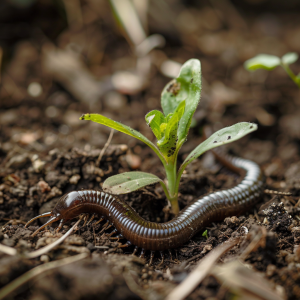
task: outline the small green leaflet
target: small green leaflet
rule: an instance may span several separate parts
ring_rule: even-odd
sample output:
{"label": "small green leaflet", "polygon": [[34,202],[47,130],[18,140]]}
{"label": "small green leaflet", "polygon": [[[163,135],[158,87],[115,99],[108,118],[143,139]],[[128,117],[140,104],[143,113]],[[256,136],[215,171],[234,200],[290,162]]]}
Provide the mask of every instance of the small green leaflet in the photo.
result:
{"label": "small green leaflet", "polygon": [[172,159],[175,152],[178,146],[177,139],[177,132],[179,124],[185,109],[185,101],[182,101],[178,106],[176,110],[172,115],[172,116],[168,121],[167,126],[164,132],[163,136],[157,143],[158,146],[160,150],[165,157],[168,162]]}
{"label": "small green leaflet", "polygon": [[[180,119],[181,119],[185,109],[185,101],[182,101],[178,106],[174,113],[170,114],[171,115],[166,118],[168,119],[167,124],[163,137],[157,142],[158,146],[161,146],[167,143],[173,143],[172,140],[173,139],[176,141],[177,137],[177,131]],[[171,133],[176,135],[174,136],[176,137],[172,138]]]}
{"label": "small green leaflet", "polygon": [[152,130],[157,139],[159,140],[162,138],[163,134],[163,133],[160,127],[162,123],[166,123],[167,122],[165,117],[164,117],[163,113],[157,110],[152,110],[154,111],[149,112],[145,117],[147,124]]}
{"label": "small green leaflet", "polygon": [[252,71],[254,71],[258,69],[262,69],[271,70],[275,68],[280,65],[281,61],[279,57],[272,55],[264,54],[260,54],[256,56],[246,61],[245,60],[244,66],[247,70]]}
{"label": "small green leaflet", "polygon": [[114,194],[124,194],[132,192],[141,188],[148,185],[156,183],[162,181],[160,178],[152,174],[147,173],[143,172],[127,172],[112,176],[105,180],[103,184],[103,191]]}
{"label": "small green leaflet", "polygon": [[287,64],[287,65],[292,64],[297,61],[298,57],[298,54],[293,52],[289,52],[291,53],[286,53],[281,59],[282,63]]}
{"label": "small green leaflet", "polygon": [[298,57],[298,54],[293,52],[289,52],[291,53],[287,53],[280,59],[279,57],[272,55],[264,54],[260,54],[248,60],[244,63],[245,68],[250,71],[255,71],[253,70],[261,69],[272,70],[278,66],[282,63],[288,65],[293,63],[297,61]]}

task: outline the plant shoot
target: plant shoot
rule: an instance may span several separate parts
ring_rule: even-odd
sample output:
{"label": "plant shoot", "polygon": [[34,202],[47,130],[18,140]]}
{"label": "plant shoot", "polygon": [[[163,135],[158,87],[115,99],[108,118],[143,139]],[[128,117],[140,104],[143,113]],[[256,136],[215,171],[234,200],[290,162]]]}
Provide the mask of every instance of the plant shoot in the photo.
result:
{"label": "plant shoot", "polygon": [[249,71],[254,71],[258,69],[264,69],[269,71],[272,70],[278,66],[281,66],[295,83],[300,89],[300,73],[297,75],[295,75],[288,65],[292,64],[297,61],[298,57],[297,53],[290,52],[292,53],[287,53],[283,56],[280,58],[276,56],[272,55],[264,54],[260,54],[248,60],[244,63],[245,68]]}
{"label": "plant shoot", "polygon": [[164,167],[166,174],[166,180],[161,179],[155,175],[143,172],[128,172],[110,177],[104,182],[103,187],[104,191],[114,194],[122,194],[129,193],[151,184],[160,183],[167,197],[171,204],[172,210],[175,215],[179,213],[178,198],[178,192],[181,177],[186,166],[205,152],[214,148],[234,141],[257,129],[257,125],[246,122],[242,122],[219,130],[199,145],[190,153],[181,166],[177,169],[177,159],[179,151],[183,144],[186,140],[194,113],[200,100],[201,90],[201,65],[199,60],[195,59],[189,59],[182,67],[178,77],[167,84],[162,92],[161,99],[162,112],[158,110],[154,110],[148,113],[145,117],[147,123],[151,129],[157,140],[156,145],[139,132],[121,123],[112,120],[100,114],[85,114],[79,119],[93,121],[119,131],[136,138],[148,145],[159,157]]}

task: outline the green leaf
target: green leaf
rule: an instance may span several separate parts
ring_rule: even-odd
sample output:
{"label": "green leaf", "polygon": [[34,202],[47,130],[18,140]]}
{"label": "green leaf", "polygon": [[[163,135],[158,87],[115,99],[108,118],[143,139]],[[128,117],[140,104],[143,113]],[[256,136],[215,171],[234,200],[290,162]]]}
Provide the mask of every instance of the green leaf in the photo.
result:
{"label": "green leaf", "polygon": [[157,110],[152,110],[154,111],[149,112],[145,117],[147,124],[152,130],[154,134],[158,140],[162,138],[162,131],[160,127],[162,123],[166,123],[166,119],[163,114],[163,113]]}
{"label": "green leaf", "polygon": [[154,144],[143,135],[139,132],[123,124],[110,119],[102,115],[98,114],[88,114],[81,115],[80,120],[89,120],[103,125],[114,129],[119,131],[136,138],[140,140],[150,147],[159,157],[164,165],[165,165],[166,161],[162,154],[160,152]]}
{"label": "green leaf", "polygon": [[161,99],[161,103],[165,117],[169,114],[174,112],[180,103],[184,100],[186,101],[186,107],[183,115],[180,121],[177,134],[179,143],[182,144],[185,140],[191,123],[192,117],[195,111],[200,100],[201,90],[201,65],[199,59],[191,59],[184,63],[181,69],[178,77],[167,84],[164,89],[162,93]]}
{"label": "green leaf", "polygon": [[127,172],[112,176],[105,180],[103,184],[103,190],[110,193],[115,194],[124,194],[132,192],[137,190],[145,186],[156,183],[162,181],[160,178],[152,174],[147,173],[143,172]]}
{"label": "green leaf", "polygon": [[167,160],[168,161],[172,160],[171,156],[172,157],[176,150],[178,145],[177,134],[179,123],[185,110],[185,101],[182,101],[178,106],[176,110],[172,115],[168,122],[163,136],[157,143],[158,146],[160,150]]}
{"label": "green leaf", "polygon": [[245,60],[244,66],[247,70],[252,71],[259,69],[262,69],[271,70],[280,65],[281,61],[279,57],[272,55],[264,54],[260,54],[256,56],[246,61]]}
{"label": "green leaf", "polygon": [[297,61],[298,57],[298,54],[294,52],[289,52],[291,53],[286,53],[281,59],[282,63],[287,64],[287,65],[292,64]]}
{"label": "green leaf", "polygon": [[[167,116],[167,124],[164,135],[161,140],[158,141],[158,146],[161,146],[167,143],[173,143],[172,140],[177,140],[177,131],[179,123],[180,120],[184,112],[185,108],[185,101],[182,101],[178,106],[175,112]],[[171,132],[173,136],[175,133],[175,135],[172,139],[172,135],[170,138]]]}
{"label": "green leaf", "polygon": [[205,238],[208,239],[208,233],[206,229],[202,234],[203,237],[207,237]]}
{"label": "green leaf", "polygon": [[179,173],[183,174],[182,173],[186,166],[189,164],[205,152],[209,150],[225,144],[227,144],[237,140],[254,131],[257,130],[257,125],[253,123],[242,122],[236,124],[229,127],[226,127],[218,131],[213,134],[193,150],[188,156],[183,163],[180,168]]}

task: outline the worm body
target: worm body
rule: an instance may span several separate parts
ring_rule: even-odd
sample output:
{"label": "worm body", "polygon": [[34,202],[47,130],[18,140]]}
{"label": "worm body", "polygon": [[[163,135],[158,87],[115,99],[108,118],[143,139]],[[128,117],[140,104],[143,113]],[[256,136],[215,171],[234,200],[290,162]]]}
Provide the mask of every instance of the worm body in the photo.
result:
{"label": "worm body", "polygon": [[246,171],[243,180],[236,186],[230,189],[215,192],[205,195],[192,204],[181,211],[177,217],[170,221],[165,223],[156,223],[147,221],[138,215],[134,209],[126,203],[115,196],[99,191],[90,190],[74,191],[63,196],[59,201],[53,211],[36,217],[29,221],[26,226],[31,222],[42,216],[51,216],[50,220],[44,225],[37,230],[34,234],[49,224],[56,221],[61,220],[61,224],[84,213],[91,214],[96,214],[100,217],[105,219],[116,228],[117,231],[132,244],[145,250],[159,251],[179,247],[189,240],[199,231],[208,225],[212,222],[222,220],[226,217],[245,212],[258,201],[262,193],[264,186],[264,179],[261,170],[257,164],[251,161],[234,157],[226,156],[226,165],[233,168],[243,169]]}

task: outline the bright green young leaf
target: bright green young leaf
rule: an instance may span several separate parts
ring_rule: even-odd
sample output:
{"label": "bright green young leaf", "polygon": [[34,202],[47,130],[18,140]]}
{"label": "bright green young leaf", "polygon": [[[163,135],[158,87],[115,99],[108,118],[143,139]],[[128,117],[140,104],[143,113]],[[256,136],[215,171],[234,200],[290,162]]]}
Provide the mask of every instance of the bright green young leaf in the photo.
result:
{"label": "bright green young leaf", "polygon": [[112,176],[105,180],[103,184],[103,190],[110,193],[115,194],[124,194],[132,192],[141,188],[145,186],[159,182],[163,182],[160,178],[152,174],[147,173],[143,172],[127,172]]}
{"label": "bright green young leaf", "polygon": [[257,125],[252,123],[245,122],[241,122],[236,124],[229,127],[226,127],[218,131],[213,134],[193,150],[187,157],[181,166],[179,172],[181,174],[187,165],[193,161],[205,152],[209,150],[220,146],[226,144],[230,143],[239,139],[253,131],[257,130]]}
{"label": "bright green young leaf", "polygon": [[169,114],[174,112],[180,103],[184,100],[186,101],[186,107],[183,115],[180,121],[177,134],[178,140],[181,145],[185,140],[191,123],[192,117],[195,111],[200,100],[201,90],[201,65],[199,59],[191,59],[184,63],[181,69],[178,77],[167,84],[164,89],[161,96],[161,103],[165,117]]}
{"label": "bright green young leaf", "polygon": [[158,140],[162,138],[162,133],[165,131],[160,128],[160,127],[162,123],[166,123],[166,119],[163,114],[163,113],[157,110],[152,110],[154,111],[149,112],[145,117],[147,124],[152,130],[154,134]]}
{"label": "bright green young leaf", "polygon": [[287,64],[287,65],[292,64],[297,61],[298,57],[298,54],[293,52],[289,52],[291,53],[286,53],[281,59],[282,63]]}
{"label": "bright green young leaf", "polygon": [[[177,131],[180,119],[181,119],[185,109],[185,101],[182,101],[178,106],[175,112],[171,114],[167,117],[167,125],[165,130],[164,135],[161,140],[160,139],[157,143],[159,147],[167,143],[173,143],[172,139],[173,140],[176,141],[177,139]],[[175,136],[172,135],[176,134],[175,135]]]}
{"label": "bright green young leaf", "polygon": [[167,157],[167,161],[169,161],[168,157],[169,158],[172,157],[176,150],[177,146],[177,134],[179,123],[184,113],[185,107],[185,101],[182,101],[178,106],[176,110],[172,115],[172,116],[169,120],[163,136],[157,143],[158,146],[160,150],[165,157]]}
{"label": "bright green young leaf", "polygon": [[262,69],[271,70],[280,65],[281,61],[279,57],[272,55],[264,54],[260,54],[256,56],[246,61],[245,60],[244,66],[247,70],[252,71],[259,69]]}
{"label": "bright green young leaf", "polygon": [[80,117],[80,120],[88,120],[101,124],[119,131],[136,138],[140,140],[150,147],[159,157],[164,165],[166,163],[165,159],[155,145],[143,135],[139,132],[121,123],[112,120],[102,115],[98,114],[91,114],[87,113],[89,114],[85,114]]}
{"label": "bright green young leaf", "polygon": [[173,113],[169,113],[166,118],[167,122],[167,124],[172,117],[173,115]]}

